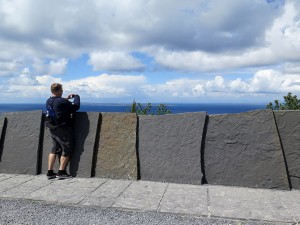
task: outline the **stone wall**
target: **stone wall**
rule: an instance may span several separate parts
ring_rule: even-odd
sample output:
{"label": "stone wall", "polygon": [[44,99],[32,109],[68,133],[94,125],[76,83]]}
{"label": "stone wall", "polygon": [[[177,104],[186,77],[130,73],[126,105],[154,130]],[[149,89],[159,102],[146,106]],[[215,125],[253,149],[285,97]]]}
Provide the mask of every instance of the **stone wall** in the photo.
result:
{"label": "stone wall", "polygon": [[[79,112],[74,115],[74,151],[68,169],[73,176],[80,177],[89,177],[93,176],[120,179],[137,179],[181,183],[196,184],[200,185],[204,183],[222,185],[264,188],[281,189],[300,189],[300,111],[280,111],[261,110],[236,114],[208,115],[204,112],[167,115],[161,116],[139,116],[129,113],[109,113]],[[41,111],[31,111],[29,112],[3,113],[0,118],[0,173],[33,174],[47,173],[47,160],[52,144],[49,130],[44,128],[44,118]],[[57,162],[55,171],[59,166]]]}

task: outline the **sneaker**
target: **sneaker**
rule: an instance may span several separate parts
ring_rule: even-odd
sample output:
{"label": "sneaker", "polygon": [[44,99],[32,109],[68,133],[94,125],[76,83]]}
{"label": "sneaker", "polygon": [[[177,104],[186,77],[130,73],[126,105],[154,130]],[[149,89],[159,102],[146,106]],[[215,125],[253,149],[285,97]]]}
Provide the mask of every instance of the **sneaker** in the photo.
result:
{"label": "sneaker", "polygon": [[63,179],[68,179],[72,178],[72,176],[68,174],[66,173],[68,172],[63,171],[65,172],[57,173],[56,177],[60,180]]}
{"label": "sneaker", "polygon": [[48,179],[52,179],[56,178],[56,176],[57,174],[52,171],[54,170],[48,170],[47,174],[46,175]]}

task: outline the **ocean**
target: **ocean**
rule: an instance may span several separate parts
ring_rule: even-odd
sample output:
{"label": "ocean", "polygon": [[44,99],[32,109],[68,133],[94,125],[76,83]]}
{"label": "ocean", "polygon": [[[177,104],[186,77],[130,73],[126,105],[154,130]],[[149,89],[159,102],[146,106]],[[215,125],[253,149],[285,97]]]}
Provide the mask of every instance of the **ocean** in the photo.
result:
{"label": "ocean", "polygon": [[[214,114],[239,113],[244,112],[261,109],[266,109],[266,105],[260,104],[235,104],[231,103],[227,104],[223,103],[206,104],[196,103],[192,104],[184,103],[168,103],[170,104],[165,104],[169,110],[171,110],[172,114],[184,113],[189,112],[197,112],[204,111],[211,115]],[[101,103],[81,103],[81,107],[79,111],[84,112],[130,112],[130,104],[117,104],[111,103],[113,104]],[[5,112],[29,111],[34,110],[41,110],[45,111],[45,104],[0,104],[0,114]],[[157,111],[158,104],[152,104],[152,108],[151,112],[155,113],[156,109]],[[145,104],[142,105],[145,106]]]}

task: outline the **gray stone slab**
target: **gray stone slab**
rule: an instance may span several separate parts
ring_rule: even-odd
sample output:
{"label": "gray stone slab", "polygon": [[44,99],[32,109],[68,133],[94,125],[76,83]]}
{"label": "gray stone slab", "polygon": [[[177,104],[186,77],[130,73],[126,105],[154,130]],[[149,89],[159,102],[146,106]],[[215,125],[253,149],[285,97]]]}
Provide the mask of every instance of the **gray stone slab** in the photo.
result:
{"label": "gray stone slab", "polygon": [[293,189],[300,189],[300,111],[273,111],[277,122],[278,129],[286,158],[291,184]]}
{"label": "gray stone slab", "polygon": [[293,218],[284,207],[276,197],[276,193],[280,193],[278,191],[258,189],[241,188],[233,187],[222,187],[214,186],[216,187],[209,186],[210,216],[215,217],[220,217],[241,219],[252,220],[260,220],[281,222],[295,222]]}
{"label": "gray stone slab", "polygon": [[162,212],[176,213],[185,214],[191,214],[203,216],[208,214],[208,208],[207,201],[208,203],[207,194],[207,188],[202,186],[191,185],[179,184],[169,184],[169,185],[163,197],[159,211]]}
{"label": "gray stone slab", "polygon": [[266,188],[289,189],[288,180],[282,151],[273,113],[271,110],[259,110],[244,113],[236,114],[213,115],[209,116],[204,155],[206,181],[210,184],[234,186],[251,187]]}
{"label": "gray stone slab", "polygon": [[16,174],[0,174],[0,182],[4,181],[10,178],[17,176]]}
{"label": "gray stone slab", "polygon": [[97,188],[106,181],[103,179],[90,179],[92,180],[75,178],[74,179],[64,180],[56,180],[50,184],[37,190],[26,196],[27,199],[41,200],[45,201],[61,203],[72,204],[77,204],[83,200]]}
{"label": "gray stone slab", "polygon": [[102,118],[100,138],[99,148],[96,167],[96,171],[95,176],[99,177],[103,177],[115,179],[124,179],[137,180],[138,173],[137,168],[136,138],[137,120],[136,114],[132,113],[102,113]]}
{"label": "gray stone slab", "polygon": [[0,194],[1,197],[18,198],[24,198],[33,192],[38,190],[39,189],[52,183],[54,181],[52,180],[48,180],[46,176],[42,175],[38,176],[36,176],[32,177],[32,179],[27,181]]}
{"label": "gray stone slab", "polygon": [[141,180],[147,180],[178,183],[197,184],[201,184],[202,177],[201,166],[201,144],[206,115],[205,111],[199,113],[192,113],[168,115],[156,116],[139,116],[139,138],[138,147],[140,168]]}
{"label": "gray stone slab", "polygon": [[277,200],[281,202],[284,207],[294,219],[294,222],[296,222],[300,223],[300,191],[298,190],[291,190],[293,191],[277,192],[275,193],[276,197]]}
{"label": "gray stone slab", "polygon": [[[93,158],[95,145],[98,141],[96,139],[98,128],[99,113],[95,112],[77,112],[74,116],[74,147],[68,169],[71,175],[75,177],[91,177],[92,173],[93,162]],[[45,128],[44,137],[43,152],[42,173],[47,173],[48,165],[48,156],[52,147],[52,142],[51,135],[49,129]],[[54,168],[55,171],[57,171],[59,167],[59,161],[57,158]]]}
{"label": "gray stone slab", "polygon": [[132,209],[147,211],[157,211],[161,201],[164,193],[167,187],[167,183],[161,183],[146,181],[136,181],[138,182],[133,182],[126,190],[116,201],[116,202],[111,206],[115,208]]}
{"label": "gray stone slab", "polygon": [[12,176],[12,177],[2,181],[1,183],[0,181],[0,194],[16,187],[28,181],[33,179],[35,177],[28,175],[19,175],[15,176]]}
{"label": "gray stone slab", "polygon": [[79,204],[84,205],[90,205],[104,207],[110,207],[114,204],[116,200],[126,189],[131,183],[131,181],[125,180],[108,180],[104,183],[97,189],[93,192],[85,199]]}
{"label": "gray stone slab", "polygon": [[6,113],[2,114],[7,118],[7,125],[6,129],[2,155],[0,165],[0,173],[26,174],[30,174],[34,175],[38,173],[39,153],[41,146],[39,146],[40,140],[40,134],[42,122],[42,110],[37,111],[19,112]]}
{"label": "gray stone slab", "polygon": [[93,158],[94,154],[95,144],[97,144],[98,140],[96,140],[97,133],[99,129],[99,119],[100,113],[92,112],[77,112],[74,117],[74,150],[71,157],[70,166],[70,172],[72,176],[83,177],[92,177]]}

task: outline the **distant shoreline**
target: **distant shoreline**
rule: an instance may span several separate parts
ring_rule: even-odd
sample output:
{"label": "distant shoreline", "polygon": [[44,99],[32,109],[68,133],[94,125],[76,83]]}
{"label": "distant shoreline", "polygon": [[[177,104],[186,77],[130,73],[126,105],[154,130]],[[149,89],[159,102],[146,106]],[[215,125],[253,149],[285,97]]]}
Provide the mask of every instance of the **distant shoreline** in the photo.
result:
{"label": "distant shoreline", "polygon": [[[266,105],[260,104],[226,103],[166,103],[165,105],[171,110],[173,114],[192,112],[197,112],[204,111],[210,114],[238,113],[256,110],[262,109],[266,109]],[[130,103],[126,104],[118,103],[82,103],[79,111],[86,112],[130,112]],[[8,104],[0,103],[0,113],[7,112],[27,111],[36,110],[41,110],[45,111],[45,104],[41,103],[28,103],[24,104],[20,103],[17,104],[9,103]],[[155,112],[159,103],[152,103],[152,110],[155,114]]]}

